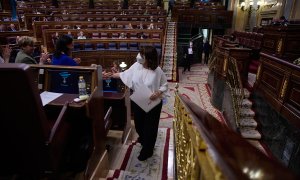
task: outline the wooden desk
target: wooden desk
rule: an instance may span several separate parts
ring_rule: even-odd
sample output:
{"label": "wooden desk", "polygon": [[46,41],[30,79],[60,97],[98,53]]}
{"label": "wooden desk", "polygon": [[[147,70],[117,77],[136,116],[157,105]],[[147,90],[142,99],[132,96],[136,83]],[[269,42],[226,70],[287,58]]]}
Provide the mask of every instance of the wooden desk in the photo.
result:
{"label": "wooden desk", "polygon": [[[129,96],[130,92],[128,88],[124,93],[114,92],[105,92],[103,93],[104,101],[104,112],[108,112],[107,111],[111,106],[112,108],[112,112],[111,116],[112,122],[112,129],[121,130],[123,131],[122,140],[122,142],[126,142],[124,141],[129,137],[131,130],[131,108]],[[76,110],[80,109],[85,108],[86,104],[86,101],[76,102],[72,101],[79,96],[76,94],[63,94],[63,95],[52,101],[47,105],[50,106],[62,106],[67,100],[70,104],[68,105],[72,108]]]}
{"label": "wooden desk", "polygon": [[130,90],[126,89],[124,93],[105,92],[103,93],[104,99],[104,106],[106,111],[109,107],[112,107],[112,112],[111,116],[112,120],[112,129],[121,130],[123,131],[122,140],[123,143],[127,140],[131,132],[131,110],[130,97],[129,99],[130,94]]}

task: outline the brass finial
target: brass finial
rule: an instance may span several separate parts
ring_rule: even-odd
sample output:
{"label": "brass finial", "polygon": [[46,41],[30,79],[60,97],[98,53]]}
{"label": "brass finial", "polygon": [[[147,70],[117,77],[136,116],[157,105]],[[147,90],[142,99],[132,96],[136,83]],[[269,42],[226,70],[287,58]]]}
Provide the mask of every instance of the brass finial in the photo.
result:
{"label": "brass finial", "polygon": [[178,92],[179,84],[177,82],[175,86],[176,91],[174,92]]}

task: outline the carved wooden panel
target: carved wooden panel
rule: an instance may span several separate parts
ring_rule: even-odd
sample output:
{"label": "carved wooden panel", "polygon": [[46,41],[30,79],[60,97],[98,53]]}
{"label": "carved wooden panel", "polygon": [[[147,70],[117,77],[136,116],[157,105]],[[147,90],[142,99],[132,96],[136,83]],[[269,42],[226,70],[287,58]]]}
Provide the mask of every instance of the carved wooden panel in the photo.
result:
{"label": "carved wooden panel", "polygon": [[263,41],[262,52],[267,53],[268,53],[277,57],[285,60],[291,62],[297,58],[300,57],[300,51],[298,47],[300,46],[300,36],[299,32],[300,28],[300,25],[296,25],[292,24],[294,25],[280,26],[267,26],[263,27],[264,37]]}
{"label": "carved wooden panel", "polygon": [[268,63],[264,63],[264,68],[262,69],[261,76],[261,82],[264,87],[265,91],[268,91],[273,94],[274,97],[278,97],[279,94],[281,90],[281,86],[283,82],[284,76],[284,70]]}
{"label": "carved wooden panel", "polygon": [[261,72],[259,78],[256,83],[259,91],[263,94],[266,101],[277,111],[293,124],[300,128],[300,67],[289,63],[285,61],[261,52],[261,59],[262,63],[261,68]]}
{"label": "carved wooden panel", "polygon": [[300,72],[296,72],[291,75],[289,83],[286,94],[286,99],[284,103],[284,106],[282,110],[282,114],[287,117],[295,124],[300,128]]}
{"label": "carved wooden panel", "polygon": [[230,28],[232,24],[232,21],[233,11],[220,10],[216,11],[210,10],[212,11],[206,10],[206,11],[198,9],[176,9],[174,15],[173,14],[173,19],[179,23],[179,27],[180,26],[192,25],[190,24],[201,26],[207,28],[218,28],[222,29],[226,28]]}
{"label": "carved wooden panel", "polygon": [[77,57],[81,58],[81,65],[86,66],[88,66],[92,64],[99,64],[104,68],[109,68],[111,67],[113,62],[116,61],[119,63],[124,62],[130,67],[136,60],[137,51],[83,51],[79,52],[73,52],[73,57]]}

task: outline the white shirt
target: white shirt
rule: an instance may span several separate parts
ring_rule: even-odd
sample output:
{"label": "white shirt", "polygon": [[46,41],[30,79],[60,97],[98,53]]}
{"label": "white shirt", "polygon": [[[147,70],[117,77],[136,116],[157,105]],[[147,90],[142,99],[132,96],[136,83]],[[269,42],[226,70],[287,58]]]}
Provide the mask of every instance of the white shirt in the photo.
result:
{"label": "white shirt", "polygon": [[5,62],[3,58],[0,56],[0,64],[4,63]]}
{"label": "white shirt", "polygon": [[84,36],[78,36],[77,40],[78,39],[86,39],[86,37]]}
{"label": "white shirt", "polygon": [[154,71],[149,69],[144,68],[142,64],[135,62],[130,68],[125,71],[120,73],[120,77],[123,83],[130,88],[134,90],[137,87],[141,84],[143,84],[147,86],[152,92],[159,90],[163,93],[163,97],[169,96],[168,92],[168,84],[167,79],[164,73],[160,67],[157,67]]}

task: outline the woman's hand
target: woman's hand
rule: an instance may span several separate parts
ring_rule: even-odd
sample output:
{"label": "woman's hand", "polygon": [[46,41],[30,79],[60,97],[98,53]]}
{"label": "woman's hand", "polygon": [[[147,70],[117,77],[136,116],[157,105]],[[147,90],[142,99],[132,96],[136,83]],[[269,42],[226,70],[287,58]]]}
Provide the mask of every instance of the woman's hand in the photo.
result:
{"label": "woman's hand", "polygon": [[81,58],[74,58],[74,61],[78,64],[82,63],[81,62]]}
{"label": "woman's hand", "polygon": [[47,53],[41,53],[40,60],[40,64],[50,63],[51,61],[50,57],[49,59],[49,54]]}
{"label": "woman's hand", "polygon": [[120,73],[113,73],[111,77],[114,78],[120,78]]}
{"label": "woman's hand", "polygon": [[162,95],[162,92],[158,90],[159,91],[155,91],[150,97],[150,100],[154,100],[158,98]]}
{"label": "woman's hand", "polygon": [[110,72],[103,71],[102,73],[102,77],[103,79],[107,79],[112,77],[112,73]]}

